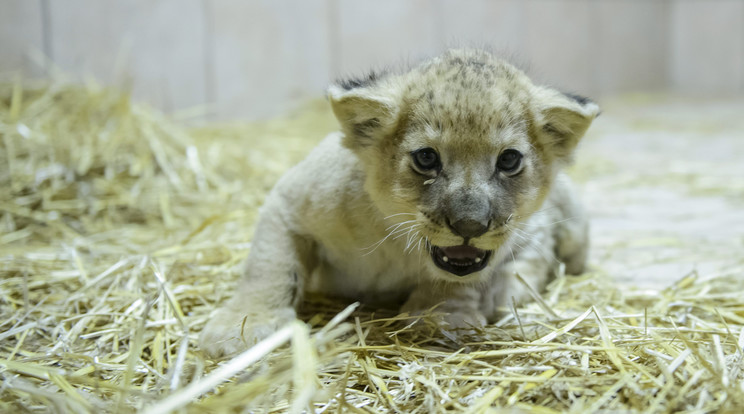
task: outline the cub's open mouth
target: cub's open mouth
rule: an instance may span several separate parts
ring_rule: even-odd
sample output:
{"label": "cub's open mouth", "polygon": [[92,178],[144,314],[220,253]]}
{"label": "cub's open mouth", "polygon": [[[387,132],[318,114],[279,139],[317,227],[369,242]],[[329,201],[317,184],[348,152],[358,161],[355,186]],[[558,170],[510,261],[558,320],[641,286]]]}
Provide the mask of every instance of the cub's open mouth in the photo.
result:
{"label": "cub's open mouth", "polygon": [[459,276],[464,276],[481,270],[486,266],[491,255],[492,251],[483,250],[470,246],[460,245],[445,247],[433,246],[431,253],[433,261],[439,268]]}

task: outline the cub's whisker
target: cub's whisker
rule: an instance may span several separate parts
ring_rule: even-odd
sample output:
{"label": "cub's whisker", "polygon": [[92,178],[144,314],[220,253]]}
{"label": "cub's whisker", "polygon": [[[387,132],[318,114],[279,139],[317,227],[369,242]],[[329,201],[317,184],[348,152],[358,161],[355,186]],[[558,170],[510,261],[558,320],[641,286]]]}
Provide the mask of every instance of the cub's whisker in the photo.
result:
{"label": "cub's whisker", "polygon": [[[414,220],[409,220],[404,222],[393,225],[387,228],[389,231],[387,235],[377,242],[367,247],[362,248],[361,250],[370,250],[363,254],[363,257],[371,254],[375,251],[386,241],[393,236],[393,240],[397,239],[403,236],[412,232],[414,228],[421,226],[421,224],[416,224]],[[409,223],[415,223],[409,226],[405,226]]]}
{"label": "cub's whisker", "polygon": [[[518,240],[513,240],[513,243],[523,251],[527,249],[531,249],[536,251],[540,255],[542,259],[549,263],[553,262],[558,263],[562,262],[552,253],[544,249],[539,248],[540,241],[535,239],[533,234],[527,233],[522,231],[523,235],[519,233],[520,229],[513,229],[515,237],[521,241],[525,242],[524,246],[517,241]],[[551,257],[546,256],[546,252],[549,256]]]}
{"label": "cub's whisker", "polygon": [[400,231],[398,235],[394,237],[394,240],[400,238],[404,236],[410,236],[414,229],[419,227],[421,226],[420,224],[416,224],[405,228]]}
{"label": "cub's whisker", "polygon": [[407,215],[414,216],[414,217],[418,214],[412,213],[408,213],[405,212],[401,213],[393,214],[383,218],[383,220],[387,220],[391,218],[403,215]]}
{"label": "cub's whisker", "polygon": [[405,253],[407,250],[407,254],[410,254],[413,250],[412,246],[415,246],[414,242],[420,233],[420,231],[418,231],[410,237],[404,251]]}
{"label": "cub's whisker", "polygon": [[543,228],[548,227],[553,225],[578,219],[578,217],[568,217],[557,221],[546,223],[532,223],[526,222],[522,223],[518,223],[518,225],[526,227],[528,226],[534,228]]}
{"label": "cub's whisker", "polygon": [[[513,218],[519,219],[526,218],[533,216],[533,217],[541,213],[543,213],[547,211],[559,208],[559,206],[549,206],[551,207],[546,207],[536,211],[532,213],[525,216],[526,215],[513,215]],[[510,217],[512,216],[511,214]]]}
{"label": "cub's whisker", "polygon": [[391,230],[389,229],[394,228],[396,229],[406,224],[413,223],[417,222],[417,220],[413,219],[415,220],[409,220],[398,223],[393,224],[387,227],[386,230]]}

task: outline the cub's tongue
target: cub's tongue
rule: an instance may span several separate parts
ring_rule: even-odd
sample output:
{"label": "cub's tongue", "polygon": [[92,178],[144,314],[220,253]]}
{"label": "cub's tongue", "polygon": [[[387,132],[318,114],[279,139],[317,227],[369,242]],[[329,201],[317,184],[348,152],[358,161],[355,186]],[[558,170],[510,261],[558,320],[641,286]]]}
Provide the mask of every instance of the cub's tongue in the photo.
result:
{"label": "cub's tongue", "polygon": [[446,257],[450,259],[465,260],[474,260],[477,258],[481,258],[486,252],[471,246],[461,245],[458,246],[440,247],[441,250]]}

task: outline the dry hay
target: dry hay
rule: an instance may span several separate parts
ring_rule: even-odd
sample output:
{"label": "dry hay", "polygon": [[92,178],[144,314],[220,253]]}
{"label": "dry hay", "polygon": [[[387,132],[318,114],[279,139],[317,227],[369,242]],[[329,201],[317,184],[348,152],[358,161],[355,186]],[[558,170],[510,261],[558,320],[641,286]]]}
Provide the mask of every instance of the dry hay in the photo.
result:
{"label": "dry hay", "polygon": [[321,299],[310,301],[301,314],[308,324],[294,323],[240,356],[224,361],[210,361],[195,347],[195,339],[216,303],[227,297],[248,250],[256,209],[272,182],[334,125],[322,102],[286,119],[233,127],[189,129],[155,111],[131,103],[126,95],[92,86],[24,87],[9,84],[0,89],[0,273],[0,346],[0,411],[114,412],[221,411],[281,412],[288,411],[410,412],[561,411],[739,411],[744,409],[744,279],[741,268],[717,275],[689,275],[661,292],[634,291],[615,286],[599,271],[579,277],[558,277],[538,303],[510,310],[501,322],[460,337],[427,323],[415,330],[407,327],[413,320],[388,311],[349,307]]}

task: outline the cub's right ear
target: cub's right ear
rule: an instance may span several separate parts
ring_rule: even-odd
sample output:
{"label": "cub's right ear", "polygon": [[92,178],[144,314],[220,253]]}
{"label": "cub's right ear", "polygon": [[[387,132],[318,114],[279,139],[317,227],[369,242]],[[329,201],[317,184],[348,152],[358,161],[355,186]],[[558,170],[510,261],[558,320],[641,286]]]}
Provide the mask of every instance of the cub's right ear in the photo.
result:
{"label": "cub's right ear", "polygon": [[339,85],[332,85],[329,89],[328,94],[332,109],[341,126],[345,136],[344,145],[353,150],[371,146],[379,139],[390,133],[396,126],[400,111],[399,101],[394,90],[390,89],[384,89],[378,86],[372,87],[360,87],[349,89]]}

